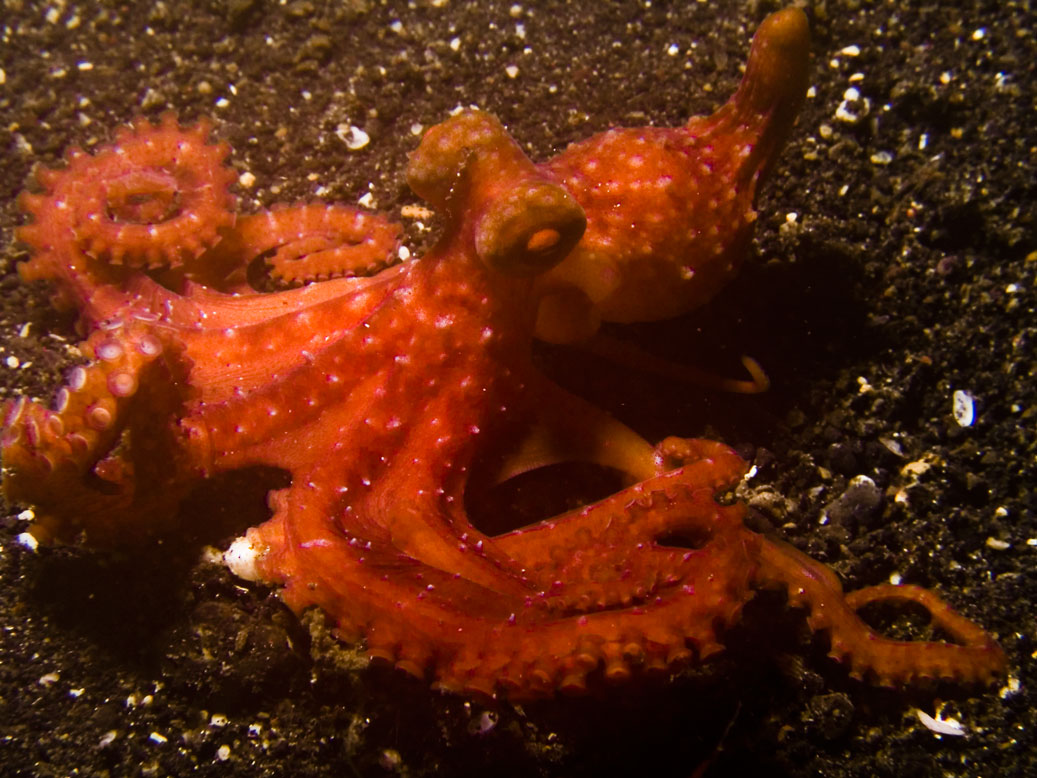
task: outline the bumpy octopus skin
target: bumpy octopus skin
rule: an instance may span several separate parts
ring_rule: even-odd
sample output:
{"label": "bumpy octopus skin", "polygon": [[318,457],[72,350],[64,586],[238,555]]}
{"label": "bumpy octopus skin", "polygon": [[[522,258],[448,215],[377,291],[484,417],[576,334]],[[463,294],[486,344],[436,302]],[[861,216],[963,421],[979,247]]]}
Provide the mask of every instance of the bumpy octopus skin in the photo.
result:
{"label": "bumpy octopus skin", "polygon": [[[585,689],[591,674],[619,682],[637,672],[668,670],[721,651],[723,634],[758,588],[781,585],[855,675],[892,685],[931,677],[982,682],[1003,671],[1005,656],[992,638],[927,591],[912,586],[867,588],[844,596],[832,571],[795,550],[746,529],[742,504],[716,501],[743,476],[744,462],[720,442],[671,438],[654,447],[628,428],[546,380],[530,363],[539,280],[581,244],[588,220],[574,195],[527,159],[495,118],[468,110],[429,130],[409,162],[408,177],[414,191],[448,216],[442,239],[427,255],[364,277],[336,278],[285,291],[263,294],[248,288],[246,269],[257,256],[267,256],[284,278],[311,279],[366,270],[391,260],[397,228],[380,217],[341,206],[302,205],[234,218],[222,145],[207,143],[208,127],[138,123],[93,156],[72,151],[66,169],[39,171],[40,192],[22,200],[33,221],[18,233],[34,255],[20,267],[24,278],[51,280],[60,303],[80,310],[87,364],[74,368],[51,409],[24,398],[7,404],[2,447],[6,498],[35,508],[33,532],[41,541],[81,541],[100,546],[128,545],[177,529],[179,503],[202,478],[259,464],[289,472],[291,486],[270,492],[271,518],[234,543],[227,556],[238,575],[276,584],[293,611],[319,605],[346,641],[365,641],[369,656],[456,692],[524,698]],[[586,460],[623,472],[637,483],[605,499],[508,534],[490,537],[471,525],[463,502],[472,470],[489,462],[504,476],[547,461]],[[953,642],[896,642],[871,632],[854,609],[884,599],[918,602]]]}
{"label": "bumpy octopus skin", "polygon": [[564,185],[587,212],[588,228],[576,250],[538,280],[539,306],[537,336],[553,342],[576,342],[594,333],[601,321],[628,322],[668,319],[705,303],[736,275],[748,251],[757,214],[754,205],[758,188],[784,146],[805,97],[808,81],[810,38],[807,19],[800,9],[790,8],[768,16],[755,34],[742,83],[730,100],[711,116],[691,118],[683,127],[614,128],[577,143],[539,167],[547,177]]}

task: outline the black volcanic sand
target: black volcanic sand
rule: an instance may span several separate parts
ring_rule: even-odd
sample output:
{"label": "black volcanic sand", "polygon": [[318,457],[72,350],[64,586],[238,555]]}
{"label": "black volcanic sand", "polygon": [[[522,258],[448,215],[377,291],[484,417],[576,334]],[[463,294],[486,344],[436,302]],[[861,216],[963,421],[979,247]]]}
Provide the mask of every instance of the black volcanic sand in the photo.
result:
{"label": "black volcanic sand", "polygon": [[[849,590],[898,577],[936,590],[999,637],[1010,659],[1010,677],[988,689],[942,685],[910,690],[877,689],[851,679],[778,592],[761,593],[725,638],[726,654],[670,679],[643,679],[581,697],[510,706],[443,696],[400,673],[366,666],[362,653],[329,638],[320,618],[295,619],[265,587],[246,586],[200,556],[266,515],[255,472],[208,487],[189,506],[195,529],[134,556],[113,556],[69,548],[29,550],[16,539],[28,523],[9,505],[0,536],[0,773],[6,776],[199,775],[240,776],[610,775],[711,776],[1020,776],[1037,774],[1033,701],[1037,540],[1035,516],[1035,249],[1034,18],[1029,2],[872,3],[833,0],[808,8],[815,40],[813,85],[794,136],[761,198],[756,245],[741,276],[713,304],[677,322],[613,330],[669,358],[736,375],[739,354],[750,353],[767,367],[774,389],[761,396],[725,395],[633,373],[567,350],[540,349],[543,368],[655,439],[668,434],[707,435],[737,446],[757,467],[741,496],[751,503],[753,528],[773,532],[835,568]],[[674,124],[717,107],[736,87],[752,31],[776,3],[696,2],[309,2],[76,3],[6,0],[0,61],[3,394],[49,397],[74,358],[72,320],[51,310],[45,288],[21,284],[13,268],[27,254],[12,238],[20,217],[14,200],[36,163],[56,164],[69,144],[95,147],[131,117],[174,109],[185,121],[206,114],[234,151],[242,209],[318,197],[355,203],[364,194],[388,212],[417,202],[402,179],[406,158],[422,131],[459,105],[477,105],[498,115],[532,157],[542,158],[609,125]],[[927,636],[925,619],[909,609],[866,614],[890,635]],[[959,720],[969,734],[939,738],[922,725],[915,710]],[[957,389],[974,397],[975,422],[963,428],[951,413]],[[343,141],[352,125],[370,134],[367,146],[351,152]],[[418,252],[431,235],[410,219],[408,243]]]}

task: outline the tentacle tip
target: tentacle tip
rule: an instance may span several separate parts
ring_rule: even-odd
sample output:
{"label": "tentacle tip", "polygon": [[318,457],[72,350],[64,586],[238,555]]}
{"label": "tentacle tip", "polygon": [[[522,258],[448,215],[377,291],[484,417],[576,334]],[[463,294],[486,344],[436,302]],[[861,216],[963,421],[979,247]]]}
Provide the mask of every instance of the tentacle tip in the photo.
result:
{"label": "tentacle tip", "polygon": [[[810,56],[810,34],[808,21],[802,10],[793,7],[771,14],[761,24],[753,40],[744,77],[733,101],[737,108],[736,112],[744,121],[754,124],[763,121],[773,140],[778,141],[790,127],[806,94]],[[777,142],[766,156],[775,153],[782,143]],[[761,148],[768,148],[773,144],[761,144]]]}
{"label": "tentacle tip", "polygon": [[750,381],[744,392],[752,394],[767,392],[770,388],[771,384],[770,379],[760,364],[754,359],[747,355],[741,355],[741,361],[743,366],[750,375]]}
{"label": "tentacle tip", "polygon": [[790,51],[799,52],[810,46],[810,36],[809,23],[806,15],[802,9],[793,6],[773,13],[767,16],[761,24],[756,34],[756,41],[771,47],[779,47]]}

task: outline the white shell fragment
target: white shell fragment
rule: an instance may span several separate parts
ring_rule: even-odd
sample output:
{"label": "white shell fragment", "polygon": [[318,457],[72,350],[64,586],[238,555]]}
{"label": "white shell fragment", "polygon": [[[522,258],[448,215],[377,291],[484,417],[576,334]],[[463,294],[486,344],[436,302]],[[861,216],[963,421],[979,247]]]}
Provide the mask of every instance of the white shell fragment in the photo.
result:
{"label": "white shell fragment", "polygon": [[962,427],[969,427],[973,424],[975,419],[974,402],[973,398],[968,392],[961,390],[955,390],[952,397],[952,412],[956,422]]}
{"label": "white shell fragment", "polygon": [[258,554],[257,550],[246,536],[241,536],[232,542],[223,556],[224,563],[233,574],[240,578],[250,581],[257,581],[260,577],[256,565]]}
{"label": "white shell fragment", "polygon": [[370,136],[362,129],[354,125],[350,125],[340,124],[336,129],[336,134],[345,144],[349,150],[359,150],[367,146],[370,141]]}
{"label": "white shell fragment", "polygon": [[965,728],[958,720],[951,718],[934,718],[923,711],[919,709],[915,709],[915,713],[920,721],[925,727],[939,736],[943,735],[959,737],[968,734]]}

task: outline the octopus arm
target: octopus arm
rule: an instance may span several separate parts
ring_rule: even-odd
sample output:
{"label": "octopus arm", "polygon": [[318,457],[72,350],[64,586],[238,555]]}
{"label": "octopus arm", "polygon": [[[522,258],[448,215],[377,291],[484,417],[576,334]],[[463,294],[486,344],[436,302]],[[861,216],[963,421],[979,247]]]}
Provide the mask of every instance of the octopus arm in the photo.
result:
{"label": "octopus arm", "polygon": [[58,392],[53,410],[24,398],[6,406],[2,444],[4,496],[10,501],[33,505],[37,518],[30,531],[42,542],[84,539],[94,546],[130,545],[156,533],[166,532],[189,482],[185,453],[173,421],[186,399],[183,380],[184,362],[174,344],[165,344],[139,323],[97,331],[81,348],[91,361],[72,370],[68,383]]}
{"label": "octopus arm", "polygon": [[[230,151],[226,144],[208,144],[211,123],[203,120],[192,128],[181,129],[170,112],[155,126],[142,119],[119,131],[114,142],[91,155],[75,148],[68,153],[66,169],[39,169],[35,175],[43,192],[24,195],[19,205],[32,216],[32,222],[18,230],[17,237],[36,251],[34,257],[18,267],[24,280],[48,279],[73,288],[76,294],[85,283],[104,284],[121,268],[159,268],[177,266],[200,255],[220,240],[220,231],[234,223],[233,198],[228,191],[235,174],[221,163]],[[57,249],[75,244],[82,252],[75,264],[69,263],[67,253]]]}
{"label": "octopus arm", "polygon": [[267,254],[272,277],[285,284],[296,284],[342,276],[365,276],[374,274],[395,260],[401,229],[400,225],[389,221],[381,214],[365,212],[351,206],[314,203],[272,209],[241,218],[224,242],[231,248],[230,254],[249,258]]}
{"label": "octopus arm", "polygon": [[687,125],[692,134],[724,138],[726,143],[738,138],[752,150],[741,162],[737,184],[743,186],[763,178],[785,144],[804,101],[809,80],[810,35],[807,17],[800,8],[788,8],[768,16],[761,24],[754,37],[745,73],[737,91],[723,107],[709,118],[692,118]]}
{"label": "octopus arm", "polygon": [[533,395],[541,399],[531,411],[532,418],[526,430],[514,447],[502,455],[492,478],[494,483],[499,483],[528,471],[553,464],[578,461],[591,463],[617,470],[637,481],[645,480],[657,474],[655,448],[638,434],[618,420],[584,400],[563,390],[545,379],[537,379],[538,386],[533,387]]}
{"label": "octopus arm", "polygon": [[[762,545],[759,578],[764,584],[781,583],[788,587],[790,604],[809,607],[808,623],[814,630],[828,630],[831,643],[830,655],[846,663],[854,677],[872,676],[881,685],[891,686],[907,684],[921,680],[945,679],[963,682],[987,682],[1004,672],[1006,664],[1004,652],[993,638],[979,627],[958,614],[933,592],[914,586],[877,585],[844,595],[839,581],[830,569],[782,542],[768,541]],[[892,640],[877,634],[860,619],[856,610],[872,602],[912,602],[922,606],[930,614],[932,626],[945,632],[954,642],[925,641],[917,642]]]}

